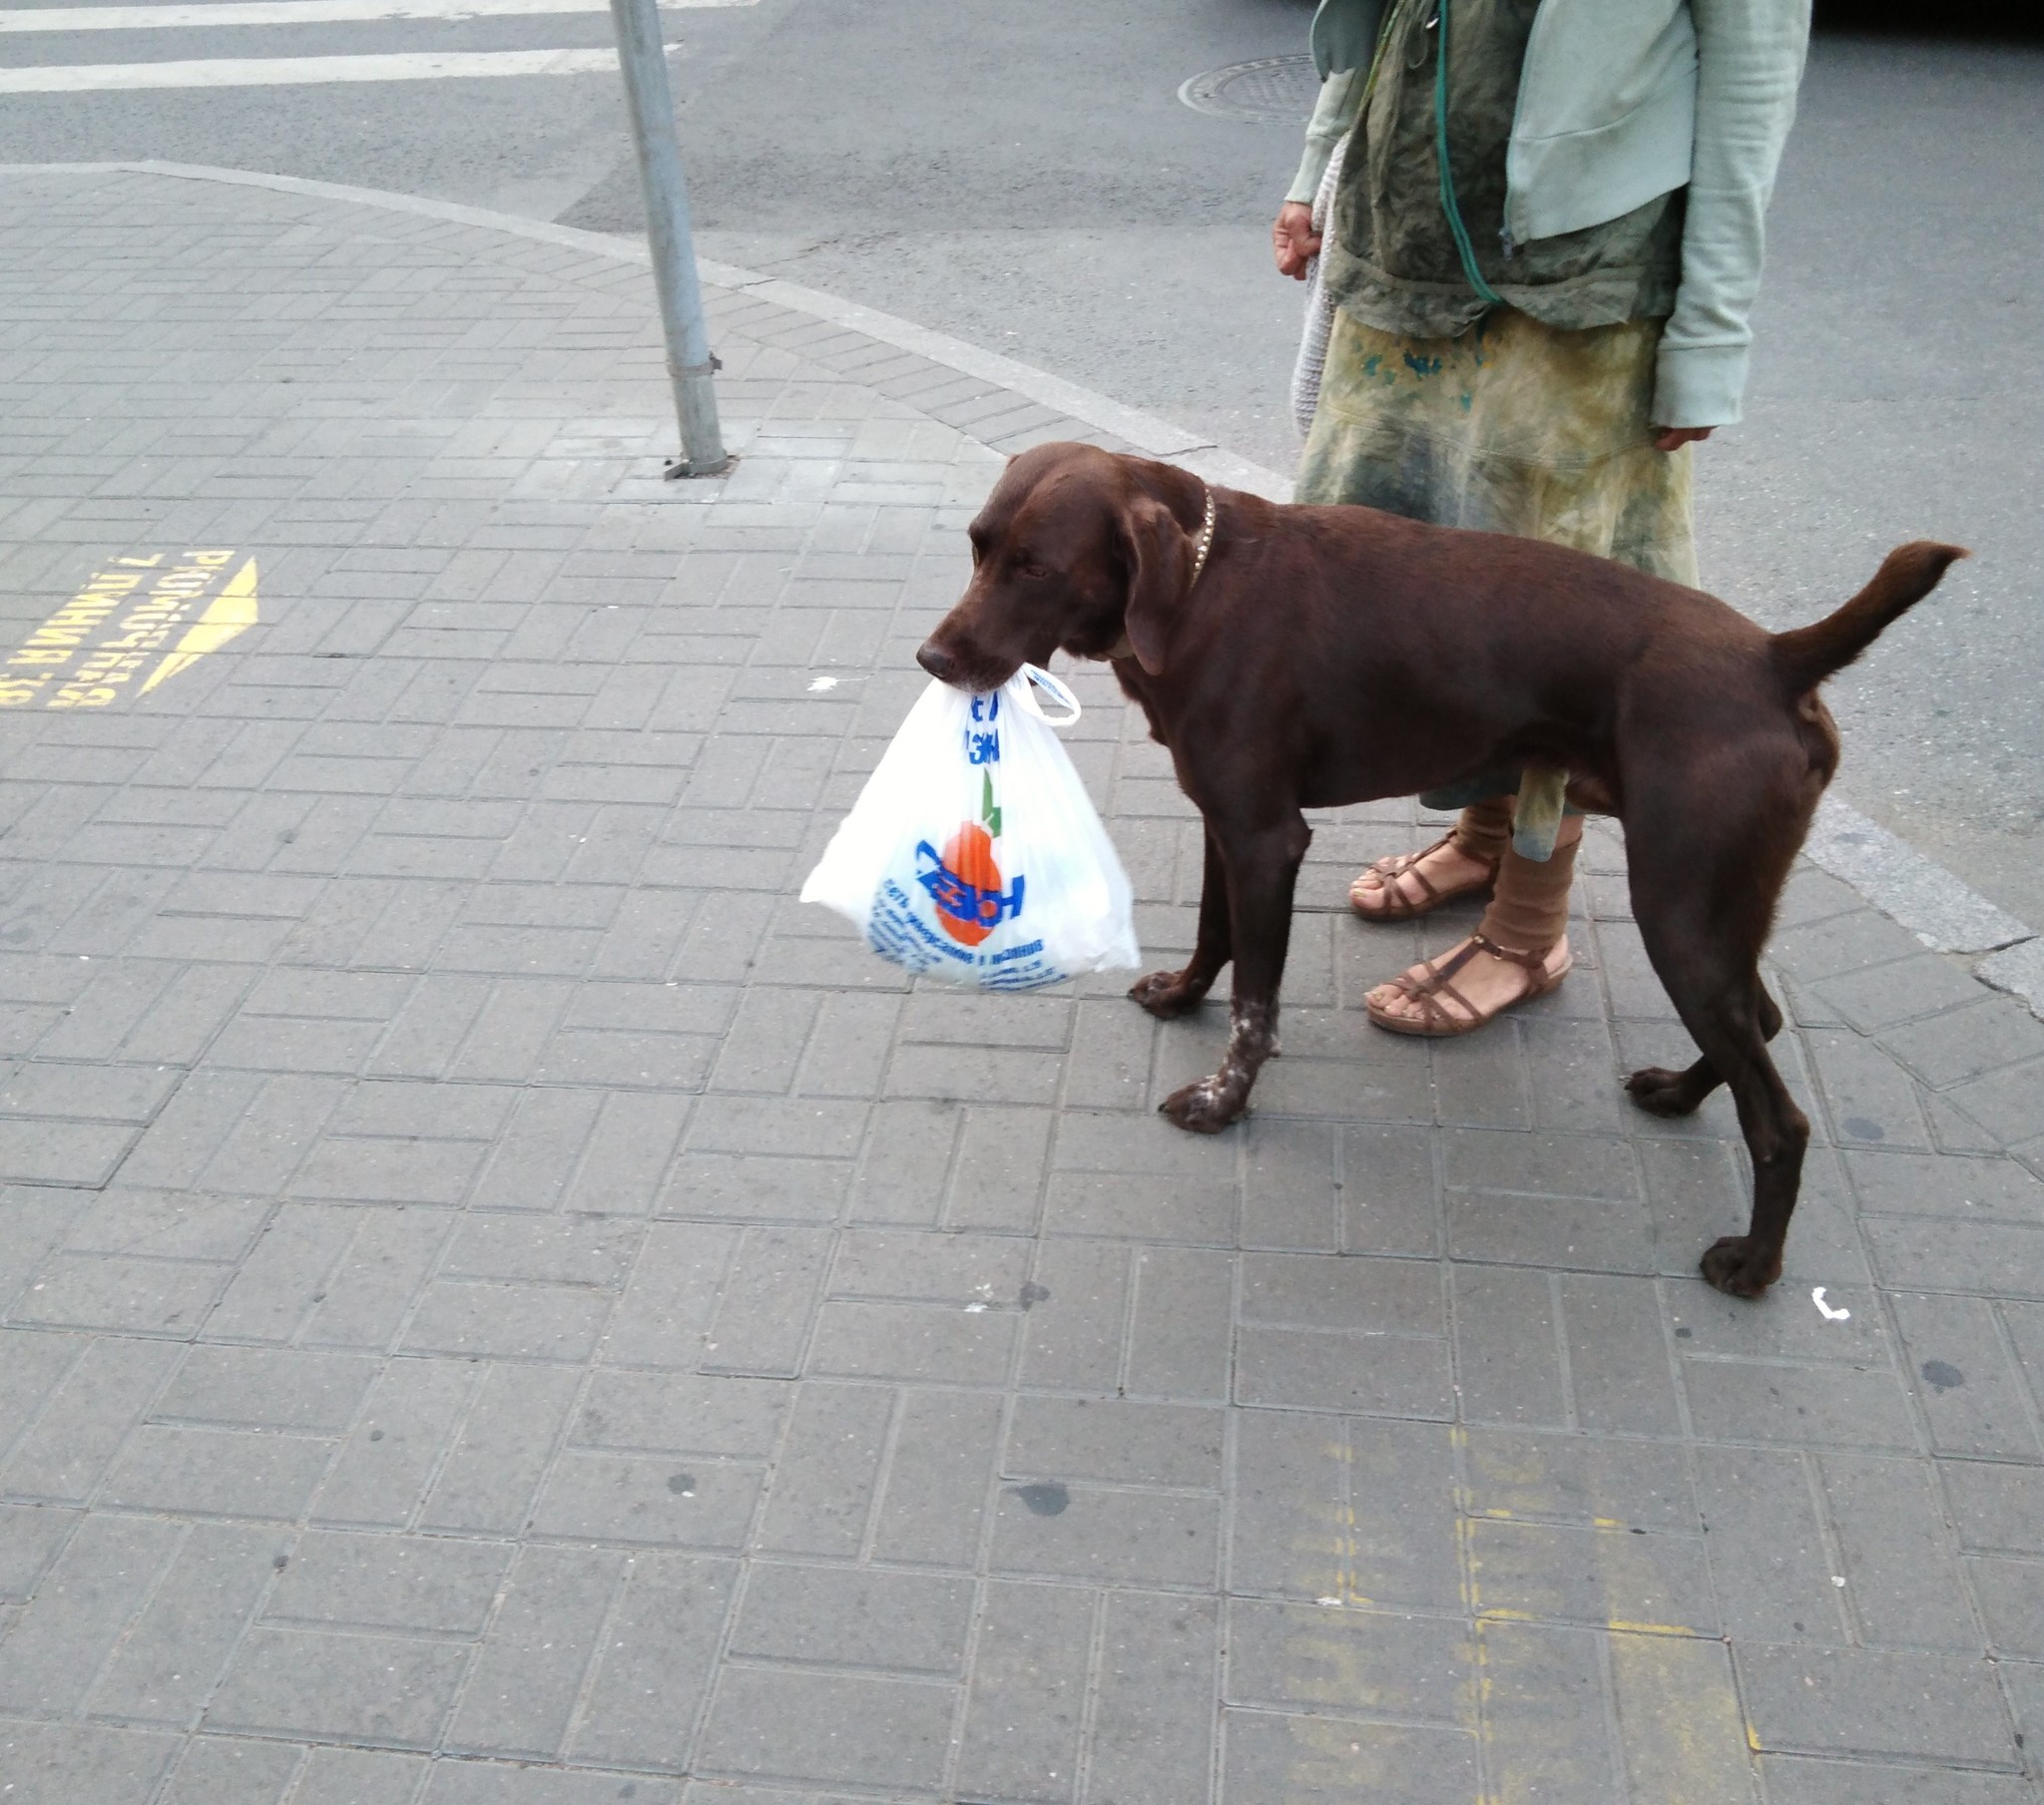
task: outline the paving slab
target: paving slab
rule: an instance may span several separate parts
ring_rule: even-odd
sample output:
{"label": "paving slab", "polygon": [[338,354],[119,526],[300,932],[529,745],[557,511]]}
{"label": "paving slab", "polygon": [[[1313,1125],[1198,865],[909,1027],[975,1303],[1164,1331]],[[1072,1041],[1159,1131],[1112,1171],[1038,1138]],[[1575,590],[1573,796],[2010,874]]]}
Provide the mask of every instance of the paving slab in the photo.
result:
{"label": "paving slab", "polygon": [[[1301,887],[1286,1046],[1246,1126],[1212,1140],[1177,1133],[1154,1106],[1217,1055],[1217,1022],[1152,1023],[1107,978],[1028,998],[969,998],[903,979],[793,893],[924,680],[911,658],[966,568],[965,526],[1011,449],[1055,436],[1126,442],[999,362],[908,351],[796,289],[712,283],[731,476],[663,483],[673,432],[649,278],[629,247],[450,210],[134,169],[0,174],[0,1782],[11,1799],[271,1805],[1264,1804],[1324,1799],[1670,1805],[2044,1801],[2044,1048],[2007,960],[1985,982],[1834,876],[1804,866],[1787,896],[1773,974],[1790,1014],[1778,1047],[1816,1135],[1785,1280],[1757,1305],[1708,1291],[1695,1259],[1745,1215],[1744,1151],[1722,1097],[1685,1125],[1634,1116],[1617,1094],[1625,1064],[1685,1051],[1628,915],[1619,836],[1593,827],[1569,985],[1470,1043],[1394,1043],[1366,1026],[1361,992],[1466,921],[1373,932],[1342,906],[1352,866],[1430,831],[1403,801],[1325,814]],[[1105,671],[1080,668],[1073,752],[1133,873],[1145,948],[1161,962],[1191,939],[1198,823]]]}

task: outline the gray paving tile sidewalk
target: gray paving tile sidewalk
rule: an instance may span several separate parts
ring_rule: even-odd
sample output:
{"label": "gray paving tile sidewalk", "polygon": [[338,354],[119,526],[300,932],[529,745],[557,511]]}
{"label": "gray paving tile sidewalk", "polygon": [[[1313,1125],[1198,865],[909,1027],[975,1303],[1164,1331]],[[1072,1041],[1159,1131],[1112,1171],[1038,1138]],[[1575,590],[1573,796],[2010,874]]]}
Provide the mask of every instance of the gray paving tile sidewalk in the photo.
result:
{"label": "gray paving tile sidewalk", "polygon": [[[1794,1018],[1781,1045],[1817,1131],[1787,1279],[1758,1307],[1709,1293],[1693,1263],[1743,1212],[1737,1133],[1722,1102],[1678,1128],[1628,1113],[1617,1075],[1682,1043],[1627,917],[1616,840],[1599,832],[1565,990],[1474,1043],[1427,1046],[1370,1033],[1358,997],[1423,940],[1343,915],[1347,873],[1418,831],[1403,804],[1321,822],[1289,969],[1286,1046],[1245,1130],[1183,1137],[1152,1107],[1217,1054],[1219,1022],[1156,1026],[1109,984],[989,1001],[900,982],[792,892],[921,681],[909,653],[951,595],[997,453],[1074,424],[939,366],[740,294],[717,301],[737,474],[684,492],[657,481],[665,393],[644,270],[509,234],[284,194],[137,174],[0,179],[0,548],[6,645],[63,652],[0,726],[0,1785],[13,1805],[791,1805],[854,1800],[1612,1805],[2036,1805],[2044,1784],[2044,1026],[1811,870],[1796,877],[1773,955]],[[1108,681],[1087,671],[1074,746],[1139,888],[1144,943],[1161,961],[1190,943],[1199,858],[1192,815]],[[60,625],[190,570],[188,623],[253,558],[260,621],[148,690],[49,706],[79,672]]]}

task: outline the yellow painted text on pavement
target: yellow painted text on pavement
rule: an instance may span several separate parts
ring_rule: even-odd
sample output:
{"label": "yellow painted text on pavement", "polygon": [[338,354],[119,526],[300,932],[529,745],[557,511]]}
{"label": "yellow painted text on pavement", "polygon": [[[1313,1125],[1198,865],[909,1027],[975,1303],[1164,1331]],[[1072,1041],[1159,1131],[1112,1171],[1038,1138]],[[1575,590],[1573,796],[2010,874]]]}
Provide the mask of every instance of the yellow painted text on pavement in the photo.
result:
{"label": "yellow painted text on pavement", "polygon": [[127,695],[147,693],[258,622],[257,567],[253,557],[227,576],[238,555],[233,548],[128,555],[114,559],[0,662],[0,709],[105,707]]}

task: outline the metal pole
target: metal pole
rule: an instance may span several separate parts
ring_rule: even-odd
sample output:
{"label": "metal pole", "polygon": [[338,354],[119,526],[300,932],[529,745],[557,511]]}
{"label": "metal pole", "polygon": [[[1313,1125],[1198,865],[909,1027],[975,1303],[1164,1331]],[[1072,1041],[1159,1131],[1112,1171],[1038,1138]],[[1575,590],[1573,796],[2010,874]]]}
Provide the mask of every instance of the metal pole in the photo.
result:
{"label": "metal pole", "polygon": [[717,362],[711,353],[693,244],[685,179],[680,157],[657,0],[610,0],[639,163],[670,372],[681,433],[682,457],[666,469],[669,477],[717,475],[731,463],[723,443],[713,382]]}

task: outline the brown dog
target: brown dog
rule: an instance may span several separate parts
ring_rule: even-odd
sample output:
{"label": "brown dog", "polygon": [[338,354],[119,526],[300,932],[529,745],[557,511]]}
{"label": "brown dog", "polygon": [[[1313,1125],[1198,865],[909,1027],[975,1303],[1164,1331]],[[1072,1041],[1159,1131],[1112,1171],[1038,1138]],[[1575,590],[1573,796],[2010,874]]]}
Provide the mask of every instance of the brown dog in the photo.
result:
{"label": "brown dog", "polygon": [[1718,600],[1605,560],[1527,539],[1431,527],[1361,507],[1285,506],[1207,485],[1178,467],[1057,443],[1015,457],[970,529],[975,569],[965,593],[917,654],[922,667],[945,683],[983,691],[1056,652],[1110,661],[1206,821],[1206,860],[1196,948],[1186,969],[1146,976],[1129,995],[1159,1018],[1196,1008],[1232,957],[1236,965],[1229,1046],[1221,1071],[1174,1094],[1162,1108],[1181,1128],[1214,1133],[1244,1114],[1257,1072],[1272,1053],[1296,871],[1311,837],[1300,810],[1416,793],[1526,760],[1568,769],[1573,798],[1625,822],[1633,910],[1654,966],[1703,1057],[1686,1071],[1640,1070],[1627,1083],[1638,1105],[1664,1117],[1692,1113],[1720,1083],[1730,1084],[1756,1175],[1750,1232],[1718,1240],[1701,1262],[1706,1279],[1725,1292],[1756,1296],[1778,1277],[1809,1129],[1766,1050],[1783,1019],[1757,972],[1782,887],[1838,758],[1837,729],[1814,689],[1934,586],[1963,549],[1924,542],[1899,547],[1861,594],[1819,624],[1772,636]]}

